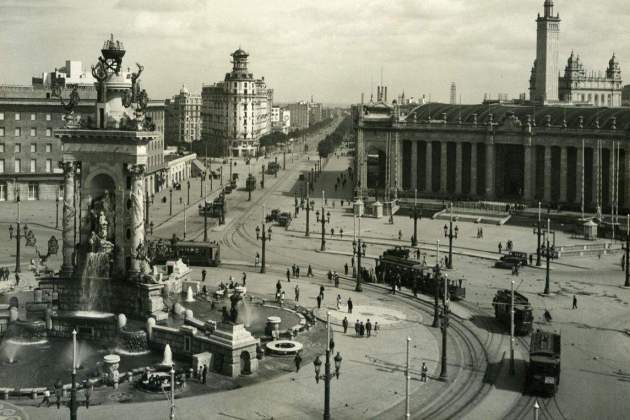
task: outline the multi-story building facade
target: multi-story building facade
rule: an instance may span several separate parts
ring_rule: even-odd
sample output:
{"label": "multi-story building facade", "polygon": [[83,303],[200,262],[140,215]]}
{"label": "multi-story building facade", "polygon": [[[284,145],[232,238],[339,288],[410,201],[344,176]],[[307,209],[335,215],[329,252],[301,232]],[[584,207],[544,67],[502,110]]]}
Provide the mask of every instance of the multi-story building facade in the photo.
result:
{"label": "multi-story building facade", "polygon": [[290,104],[286,107],[290,113],[290,122],[291,130],[305,129],[309,127],[310,121],[309,104],[303,101],[302,102],[294,103]]}
{"label": "multi-story building facade", "polygon": [[558,14],[554,14],[554,0],[545,0],[543,16],[538,15],[537,22],[537,39],[536,58],[531,71],[530,82],[530,100],[537,103],[546,104],[554,104],[558,102],[583,105],[588,104],[598,106],[618,107],[622,105],[621,96],[622,87],[621,70],[618,61],[614,53],[605,72],[586,72],[579,57],[572,52],[565,68],[564,75],[560,75],[559,58],[559,49],[560,19]]}
{"label": "multi-story building facade", "polygon": [[33,86],[36,86],[49,88],[59,86],[59,87],[74,86],[93,87],[96,81],[91,73],[85,71],[81,61],[70,60],[66,60],[65,64],[66,65],[60,68],[56,68],[51,72],[43,72],[41,77],[33,77],[32,82]]}
{"label": "multi-story building facade", "polygon": [[317,103],[311,102],[309,105],[309,126],[316,124],[322,121],[323,117],[323,107],[321,103]]}
{"label": "multi-story building facade", "polygon": [[271,131],[271,125],[273,94],[273,90],[267,87],[264,77],[260,79],[255,79],[253,74],[248,71],[248,54],[240,48],[231,54],[233,67],[231,73],[226,73],[224,81],[202,87],[202,139],[208,143],[210,152],[215,155],[246,156],[255,156],[258,150],[259,138]]}
{"label": "multi-story building facade", "polygon": [[539,201],[549,205],[560,204],[567,208],[579,209],[583,205],[588,210],[602,209],[606,212],[617,201],[620,209],[630,209],[630,110],[590,107],[487,104],[469,105],[426,104],[415,108],[403,116],[398,105],[391,106],[380,102],[357,106],[354,114],[357,133],[357,190],[364,195],[375,189],[379,196],[413,196],[416,189],[419,196],[453,199],[470,199],[518,201],[534,205]]}
{"label": "multi-story building facade", "polygon": [[[66,123],[64,119],[65,112],[58,98],[52,96],[50,89],[35,84],[35,86],[0,86],[0,201],[15,200],[18,195],[24,200],[52,200],[63,194],[63,174],[58,164],[62,157],[61,142],[53,134],[54,130],[63,128]],[[164,170],[163,141],[161,136],[149,145],[147,169],[147,189],[151,194],[160,189],[160,172]],[[75,112],[84,124],[89,125],[95,121],[95,111],[94,104],[97,97],[96,90],[93,85],[77,87],[80,100]],[[164,122],[164,101],[150,101],[145,114],[156,124],[156,131],[163,132]],[[62,88],[61,94],[66,101],[72,91],[68,88]]]}
{"label": "multi-story building facade", "polygon": [[174,145],[189,144],[193,142],[201,140],[201,135],[202,131],[201,126],[201,96],[196,94],[191,94],[185,86],[182,86],[179,94],[166,101],[165,140],[167,145]]}

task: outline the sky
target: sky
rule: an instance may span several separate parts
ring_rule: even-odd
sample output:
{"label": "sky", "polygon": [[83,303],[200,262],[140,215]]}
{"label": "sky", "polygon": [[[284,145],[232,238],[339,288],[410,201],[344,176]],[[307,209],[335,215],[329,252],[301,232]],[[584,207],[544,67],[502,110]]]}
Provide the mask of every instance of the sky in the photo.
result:
{"label": "sky", "polygon": [[[62,66],[66,59],[80,60],[86,68],[97,61],[103,41],[112,33],[126,46],[125,66],[135,67],[135,61],[144,65],[143,84],[152,99],[163,99],[176,94],[184,83],[191,92],[200,92],[202,85],[220,81],[231,68],[229,55],[240,46],[250,54],[250,71],[257,77],[263,76],[274,92],[274,102],[285,102],[310,99],[327,103],[357,103],[363,91],[367,99],[380,82],[381,69],[390,100],[404,90],[406,97],[426,95],[434,101],[448,101],[451,81],[455,81],[463,103],[479,103],[486,92],[495,98],[499,92],[515,97],[526,90],[535,53],[537,13],[542,13],[544,0],[122,0],[0,0],[0,84],[30,84],[30,77]],[[556,9],[562,19],[560,41],[560,66],[562,70],[572,49],[579,54],[587,70],[604,71],[613,52],[617,53],[623,76],[630,73],[630,2],[626,0],[555,0]]]}

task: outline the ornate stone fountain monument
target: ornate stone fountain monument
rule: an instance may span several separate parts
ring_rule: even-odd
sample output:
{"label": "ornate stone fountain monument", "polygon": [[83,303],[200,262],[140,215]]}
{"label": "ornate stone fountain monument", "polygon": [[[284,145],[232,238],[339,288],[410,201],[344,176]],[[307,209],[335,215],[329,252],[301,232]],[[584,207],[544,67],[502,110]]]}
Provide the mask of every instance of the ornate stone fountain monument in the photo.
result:
{"label": "ornate stone fountain monument", "polygon": [[[140,88],[139,78],[144,68],[137,63],[138,72],[122,72],[122,62],[125,52],[123,45],[112,37],[104,43],[98,63],[92,67],[92,73],[97,81],[98,98],[95,104],[95,119],[78,121],[69,107],[66,128],[55,131],[55,136],[61,139],[63,146],[64,195],[63,218],[63,251],[62,280],[59,292],[59,309],[69,316],[79,311],[79,316],[88,317],[91,312],[110,313],[114,312],[140,316],[148,316],[162,311],[163,305],[160,296],[161,285],[153,278],[146,256],[144,217],[145,170],[149,145],[158,139],[161,133],[154,131],[154,124],[143,115],[149,99],[146,92]],[[79,232],[78,245],[74,244],[75,212],[79,213]],[[76,184],[80,185],[78,208],[72,207]]]}

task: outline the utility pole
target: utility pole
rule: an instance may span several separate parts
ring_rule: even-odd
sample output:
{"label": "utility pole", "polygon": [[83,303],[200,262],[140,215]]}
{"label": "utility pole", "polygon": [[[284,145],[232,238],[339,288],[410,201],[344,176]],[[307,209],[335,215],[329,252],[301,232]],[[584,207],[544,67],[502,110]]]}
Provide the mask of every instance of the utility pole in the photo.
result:
{"label": "utility pole", "polygon": [[438,239],[437,244],[436,264],[434,268],[434,281],[435,285],[434,296],[434,316],[433,320],[432,327],[437,328],[439,325],[439,278],[440,274],[439,257],[439,241]]}
{"label": "utility pole", "polygon": [[414,192],[414,203],[413,212],[411,216],[409,216],[413,219],[414,223],[414,232],[412,238],[412,242],[411,240],[412,247],[414,247],[418,245],[417,230],[417,225],[418,219],[421,219],[421,215],[418,211],[417,204],[417,189],[415,189]]}
{"label": "utility pole", "polygon": [[205,198],[204,201],[203,209],[204,213],[204,242],[206,242],[208,241],[207,222],[207,217],[208,207],[207,198]]}
{"label": "utility pole", "polygon": [[409,366],[409,362],[410,346],[411,338],[407,336],[406,357],[406,364],[405,375],[406,379],[405,382],[406,404],[405,415],[405,419],[410,419],[410,410],[409,389],[410,381]]}
{"label": "utility pole", "polygon": [[[188,179],[187,182],[187,206],[191,205],[190,204],[190,179]],[[202,191],[201,191],[200,196],[202,195]],[[202,188],[200,189],[203,190]],[[203,180],[203,177],[202,178]]]}
{"label": "utility pole", "polygon": [[310,222],[309,218],[310,212],[310,201],[309,186],[307,181],[307,186],[306,191],[307,189],[306,202],[306,222],[305,233],[305,237],[309,237],[310,233]]}
{"label": "utility pole", "polygon": [[542,233],[541,226],[541,203],[539,200],[538,205],[538,213],[537,230],[533,233],[537,234],[537,252],[536,250],[537,255],[536,264],[537,266],[541,266],[541,231]]}
{"label": "utility pole", "polygon": [[547,295],[550,293],[550,260],[555,257],[555,252],[554,247],[551,246],[550,241],[550,237],[552,233],[554,234],[554,246],[555,244],[555,232],[550,231],[550,219],[547,220],[546,243],[545,253],[546,259],[546,273],[544,294]]}
{"label": "utility pole", "polygon": [[15,273],[20,273],[21,271],[20,259],[21,247],[21,231],[20,208],[20,196],[18,193],[17,198],[17,219],[16,242],[16,254]]}
{"label": "utility pole", "polygon": [[172,186],[169,190],[170,199],[169,200],[169,216],[172,216],[173,206],[173,191]]}
{"label": "utility pole", "polygon": [[453,234],[453,205],[451,201],[450,206],[450,211],[449,232],[449,236],[448,234],[449,242],[449,254],[448,259],[447,266],[448,270],[453,268],[452,260],[452,256]]}
{"label": "utility pole", "polygon": [[446,380],[448,376],[447,373],[447,330],[449,322],[449,311],[447,302],[448,288],[448,280],[445,275],[443,279],[444,284],[443,299],[443,313],[441,329],[442,331],[442,349],[441,364],[440,379]]}
{"label": "utility pole", "polygon": [[56,202],[56,216],[55,229],[58,229],[59,227],[59,204],[60,200],[59,195],[59,190],[57,191]]}

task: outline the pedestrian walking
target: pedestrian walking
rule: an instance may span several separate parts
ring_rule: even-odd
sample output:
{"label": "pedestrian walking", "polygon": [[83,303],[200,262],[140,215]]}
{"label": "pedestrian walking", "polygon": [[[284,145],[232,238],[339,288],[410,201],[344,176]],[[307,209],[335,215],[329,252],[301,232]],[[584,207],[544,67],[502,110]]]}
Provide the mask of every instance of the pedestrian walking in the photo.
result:
{"label": "pedestrian walking", "polygon": [[399,230],[398,233],[398,239],[399,241],[402,240],[402,230]]}
{"label": "pedestrian walking", "polygon": [[294,291],[295,299],[293,299],[297,302],[299,302],[299,295],[300,293],[299,286],[296,284]]}
{"label": "pedestrian walking", "polygon": [[62,392],[63,385],[61,382],[61,380],[57,380],[57,381],[54,386],[55,390],[55,395],[57,408],[60,409]]}
{"label": "pedestrian walking", "polygon": [[359,327],[359,335],[362,337],[366,336],[365,335],[365,326],[363,322],[361,320]]}
{"label": "pedestrian walking", "polygon": [[345,206],[344,205],[344,200],[342,200],[344,199],[340,200],[341,207]]}
{"label": "pedestrian walking", "polygon": [[307,273],[307,277],[313,277],[313,271],[311,266],[309,263]]}
{"label": "pedestrian walking", "polygon": [[258,252],[255,257],[255,267],[257,267],[259,265],[260,257]]}
{"label": "pedestrian walking", "polygon": [[332,272],[330,269],[327,274],[327,275],[329,282],[332,282],[333,274],[332,276]]}
{"label": "pedestrian walking", "polygon": [[578,308],[577,303],[577,298],[575,294],[573,297],[573,302],[572,309],[576,309]]}
{"label": "pedestrian walking", "polygon": [[342,325],[344,334],[348,333],[347,332],[348,326],[348,321],[347,317],[343,317],[345,318],[342,321]]}
{"label": "pedestrian walking", "polygon": [[296,278],[299,278],[300,276],[300,270],[299,266],[296,266]]}
{"label": "pedestrian walking", "polygon": [[286,273],[287,281],[290,282],[291,274],[290,270],[288,267]]}
{"label": "pedestrian walking", "polygon": [[296,368],[296,373],[299,372],[302,360],[301,356],[299,351],[298,351],[295,356],[294,361]]}
{"label": "pedestrian walking", "polygon": [[324,299],[324,295],[325,289],[323,285],[320,285],[320,294],[322,298],[322,300]]}
{"label": "pedestrian walking", "polygon": [[204,363],[202,370],[201,379],[202,377],[202,384],[206,384],[207,382],[208,366],[205,364]]}
{"label": "pedestrian walking", "polygon": [[533,263],[533,254],[530,254],[529,257],[529,265],[532,265]]}
{"label": "pedestrian walking", "polygon": [[355,266],[355,260],[353,255],[351,258],[351,265],[353,269]]}
{"label": "pedestrian walking", "polygon": [[285,291],[282,291],[280,294],[280,305],[282,308],[283,304],[285,297]]}
{"label": "pedestrian walking", "polygon": [[339,233],[340,234],[340,238],[343,239],[343,230],[341,227]]}
{"label": "pedestrian walking", "polygon": [[323,295],[319,294],[316,299],[317,299],[317,306],[319,310],[321,307],[322,300],[322,296]]}
{"label": "pedestrian walking", "polygon": [[278,294],[281,291],[282,287],[280,280],[278,280],[276,284],[276,289]]}
{"label": "pedestrian walking", "polygon": [[207,273],[205,269],[202,269],[201,276],[202,274],[202,282],[205,282]]}
{"label": "pedestrian walking", "polygon": [[46,404],[46,407],[50,407],[51,403],[50,398],[50,392],[48,388],[46,388],[43,394],[43,398],[41,402],[39,403],[37,407],[41,407],[41,405]]}
{"label": "pedestrian walking", "polygon": [[348,298],[347,305],[349,315],[350,314],[352,313],[353,307],[353,303],[351,299],[352,298]]}
{"label": "pedestrian walking", "polygon": [[358,319],[357,318],[355,325],[355,332],[356,336],[359,336],[360,332],[360,323]]}
{"label": "pedestrian walking", "polygon": [[378,334],[379,329],[380,331],[380,327],[378,323],[378,322],[375,322],[373,330],[374,332],[374,336],[377,336]]}
{"label": "pedestrian walking", "polygon": [[331,228],[331,238],[334,237],[334,228]]}
{"label": "pedestrian walking", "polygon": [[337,296],[336,302],[337,310],[340,310],[341,302],[341,297],[339,293]]}
{"label": "pedestrian walking", "polygon": [[247,275],[244,271],[242,274],[243,274],[242,279],[242,286],[245,287],[246,285],[246,281]]}
{"label": "pedestrian walking", "polygon": [[425,362],[423,362],[421,368],[421,382],[427,382],[427,377],[428,369]]}
{"label": "pedestrian walking", "polygon": [[91,394],[92,396],[93,385],[86,383],[85,386],[84,390],[85,406],[86,409],[89,409]]}
{"label": "pedestrian walking", "polygon": [[347,277],[349,270],[348,265],[346,262],[344,265],[344,272]]}
{"label": "pedestrian walking", "polygon": [[370,335],[371,337],[372,325],[369,319],[367,319],[367,321],[365,325],[366,330],[366,334],[369,339]]}
{"label": "pedestrian walking", "polygon": [[11,240],[13,239],[13,235],[14,229],[12,225],[9,225],[9,229],[8,227],[10,239]]}
{"label": "pedestrian walking", "polygon": [[19,273],[16,272],[15,275],[15,286],[18,287],[19,287],[20,279]]}
{"label": "pedestrian walking", "polygon": [[498,251],[500,255],[502,253],[502,249],[503,247],[501,242],[499,242],[498,247]]}

